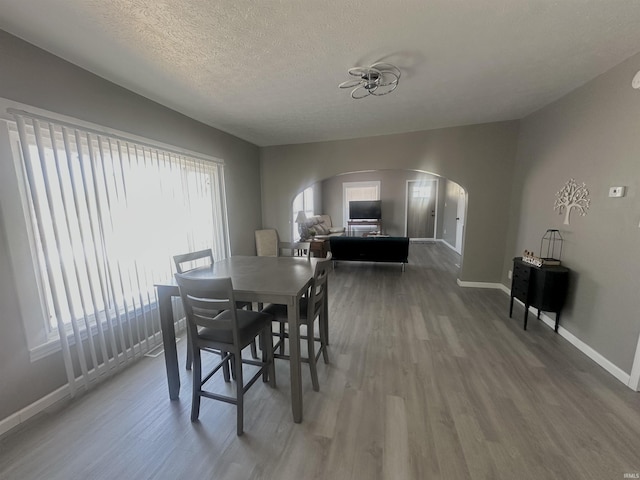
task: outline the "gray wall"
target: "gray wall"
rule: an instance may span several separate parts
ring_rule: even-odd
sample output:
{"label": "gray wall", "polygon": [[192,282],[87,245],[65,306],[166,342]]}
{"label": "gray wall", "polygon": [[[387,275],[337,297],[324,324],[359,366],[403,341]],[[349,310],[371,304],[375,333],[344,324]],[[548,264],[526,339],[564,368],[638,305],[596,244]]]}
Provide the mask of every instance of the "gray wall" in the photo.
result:
{"label": "gray wall", "polygon": [[[406,208],[406,188],[408,180],[434,179],[438,182],[439,178],[432,175],[413,171],[401,170],[380,170],[372,172],[364,172],[341,175],[327,179],[322,182],[324,212],[332,216],[332,222],[346,227],[346,221],[343,217],[343,182],[380,181],[380,198],[382,202],[383,224],[383,230],[386,234],[394,236],[405,236]],[[439,203],[438,219],[440,220],[442,204]]]}
{"label": "gray wall", "polygon": [[[631,80],[640,67],[640,53],[522,121],[513,187],[509,240],[502,277],[502,282],[508,286],[507,272],[511,267],[511,258],[521,254],[524,249],[539,251],[541,238],[547,228],[558,228],[565,240],[562,256],[563,263],[572,270],[569,303],[560,324],[625,372],[630,373],[640,328],[640,298],[638,274],[640,270],[640,193],[640,91],[631,89]],[[573,212],[570,226],[563,225],[563,217],[553,210],[555,195],[572,176],[579,183],[585,182],[590,192],[591,206],[584,218]],[[609,186],[627,186],[627,195],[622,198],[608,198]]]}
{"label": "gray wall", "polygon": [[[104,80],[0,30],[0,97],[56,112],[224,159],[232,254],[255,254],[253,231],[261,226],[260,169],[258,147],[193,120]],[[4,418],[67,383],[61,357],[56,354],[34,363],[30,362],[25,339],[8,254],[4,222],[0,222],[0,311],[0,419]],[[2,157],[3,163],[10,160]]]}
{"label": "gray wall", "polygon": [[465,281],[498,282],[502,275],[509,209],[508,200],[517,145],[518,122],[512,121],[340,141],[269,147],[261,148],[263,223],[288,232],[289,210],[294,193],[319,180],[326,179],[342,173],[370,170],[403,169],[429,172],[452,180],[464,187],[468,194],[466,235],[460,279]]}

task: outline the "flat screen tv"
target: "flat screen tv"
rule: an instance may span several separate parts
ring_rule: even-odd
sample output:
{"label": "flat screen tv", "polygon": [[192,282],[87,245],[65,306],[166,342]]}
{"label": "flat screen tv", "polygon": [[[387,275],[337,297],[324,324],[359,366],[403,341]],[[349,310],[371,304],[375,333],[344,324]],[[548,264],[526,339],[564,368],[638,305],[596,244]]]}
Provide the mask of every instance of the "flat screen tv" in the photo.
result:
{"label": "flat screen tv", "polygon": [[349,201],[349,220],[381,220],[381,200],[375,200],[373,201]]}

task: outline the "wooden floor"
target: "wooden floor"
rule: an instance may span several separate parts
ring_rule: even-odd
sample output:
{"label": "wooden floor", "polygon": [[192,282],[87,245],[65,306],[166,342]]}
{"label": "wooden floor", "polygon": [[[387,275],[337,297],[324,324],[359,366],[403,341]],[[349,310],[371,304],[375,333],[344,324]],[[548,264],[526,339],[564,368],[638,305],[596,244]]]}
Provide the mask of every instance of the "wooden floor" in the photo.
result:
{"label": "wooden floor", "polygon": [[[459,256],[442,244],[411,244],[410,263],[402,274],[399,265],[340,263],[330,277],[331,365],[319,364],[320,392],[312,391],[308,368],[303,365],[304,422],[294,425],[290,410],[288,362],[277,361],[277,390],[260,382],[250,389],[245,402],[245,436],[235,437],[235,407],[203,398],[199,423],[190,423],[190,374],[181,367],[182,385],[180,401],[169,402],[162,356],[144,359],[126,371],[65,406],[42,416],[0,439],[0,479],[315,479],[598,479],[623,479],[625,473],[640,474],[640,395],[629,390],[543,324],[533,319],[527,332],[522,331],[522,307],[514,307],[514,319],[508,319],[508,296],[496,290],[458,288],[455,281]],[[185,340],[178,342],[182,361]],[[228,388],[222,381],[215,388]]]}

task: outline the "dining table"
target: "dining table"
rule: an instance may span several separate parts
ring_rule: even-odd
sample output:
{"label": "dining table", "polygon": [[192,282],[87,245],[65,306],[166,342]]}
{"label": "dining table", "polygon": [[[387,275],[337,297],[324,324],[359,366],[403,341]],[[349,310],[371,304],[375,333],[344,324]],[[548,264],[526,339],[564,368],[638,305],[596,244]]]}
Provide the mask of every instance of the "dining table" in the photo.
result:
{"label": "dining table", "polygon": [[[236,301],[281,304],[287,306],[290,356],[290,373],[291,405],[294,422],[299,423],[303,420],[303,409],[300,344],[300,300],[312,284],[317,258],[296,257],[232,256],[215,262],[211,266],[196,268],[186,274],[199,278],[231,278]],[[175,323],[172,298],[180,295],[177,283],[173,277],[155,285],[158,299],[159,314],[163,339],[165,363],[170,399],[175,400],[179,399],[180,381],[176,343]],[[326,303],[322,315],[329,315]]]}

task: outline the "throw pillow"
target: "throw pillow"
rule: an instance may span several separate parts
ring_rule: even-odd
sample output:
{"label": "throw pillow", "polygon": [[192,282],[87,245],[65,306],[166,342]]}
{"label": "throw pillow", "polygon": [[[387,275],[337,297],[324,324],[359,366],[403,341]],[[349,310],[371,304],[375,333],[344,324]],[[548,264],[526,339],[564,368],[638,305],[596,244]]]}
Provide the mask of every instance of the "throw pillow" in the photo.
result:
{"label": "throw pillow", "polygon": [[327,235],[330,233],[328,228],[326,227],[324,223],[319,223],[319,224],[314,227],[314,228],[318,234],[323,235]]}

